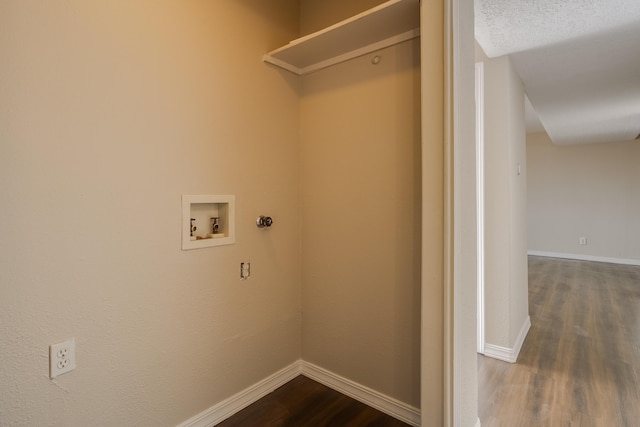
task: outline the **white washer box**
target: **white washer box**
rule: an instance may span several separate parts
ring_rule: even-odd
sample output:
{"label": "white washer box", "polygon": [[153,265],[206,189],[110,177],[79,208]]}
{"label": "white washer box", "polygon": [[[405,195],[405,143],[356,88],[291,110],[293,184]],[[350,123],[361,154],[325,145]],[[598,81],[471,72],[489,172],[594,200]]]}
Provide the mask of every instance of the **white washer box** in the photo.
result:
{"label": "white washer box", "polygon": [[[235,212],[235,197],[231,195],[182,195],[182,250],[196,249],[215,246],[227,245],[235,243],[235,226],[234,222]],[[215,234],[213,228],[213,218],[217,218],[218,227]],[[191,231],[192,219],[195,230]]]}

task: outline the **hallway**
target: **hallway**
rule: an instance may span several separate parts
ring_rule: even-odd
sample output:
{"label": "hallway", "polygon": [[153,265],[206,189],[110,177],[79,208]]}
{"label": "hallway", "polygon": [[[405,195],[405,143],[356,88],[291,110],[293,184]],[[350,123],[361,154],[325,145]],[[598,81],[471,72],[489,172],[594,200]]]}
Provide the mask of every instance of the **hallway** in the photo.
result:
{"label": "hallway", "polygon": [[592,262],[529,256],[529,303],[532,326],[515,365],[478,355],[479,397],[479,414],[483,427],[515,426],[636,426],[640,414],[640,267]]}

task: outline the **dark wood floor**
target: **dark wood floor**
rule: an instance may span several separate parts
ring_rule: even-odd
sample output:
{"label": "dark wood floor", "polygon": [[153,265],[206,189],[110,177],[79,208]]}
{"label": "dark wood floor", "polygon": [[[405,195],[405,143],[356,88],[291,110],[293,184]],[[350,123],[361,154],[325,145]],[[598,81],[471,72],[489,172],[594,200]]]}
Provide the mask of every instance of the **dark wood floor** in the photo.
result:
{"label": "dark wood floor", "polygon": [[218,425],[218,427],[290,427],[314,426],[354,427],[364,426],[375,427],[405,427],[409,425],[303,376],[299,376]]}
{"label": "dark wood floor", "polygon": [[581,261],[534,257],[529,257],[529,303],[532,326],[515,365],[479,356],[479,411],[482,427],[509,426],[568,426],[595,427],[640,426],[640,267]]}

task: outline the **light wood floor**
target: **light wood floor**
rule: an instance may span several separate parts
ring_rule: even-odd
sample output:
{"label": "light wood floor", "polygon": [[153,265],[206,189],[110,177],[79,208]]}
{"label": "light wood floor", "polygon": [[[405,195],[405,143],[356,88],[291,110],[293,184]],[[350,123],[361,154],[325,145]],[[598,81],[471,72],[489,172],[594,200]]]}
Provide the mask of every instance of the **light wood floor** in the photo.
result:
{"label": "light wood floor", "polygon": [[516,364],[511,364],[479,355],[479,412],[483,427],[567,426],[596,427],[640,426],[640,267],[536,257],[529,257],[529,305],[532,325]]}

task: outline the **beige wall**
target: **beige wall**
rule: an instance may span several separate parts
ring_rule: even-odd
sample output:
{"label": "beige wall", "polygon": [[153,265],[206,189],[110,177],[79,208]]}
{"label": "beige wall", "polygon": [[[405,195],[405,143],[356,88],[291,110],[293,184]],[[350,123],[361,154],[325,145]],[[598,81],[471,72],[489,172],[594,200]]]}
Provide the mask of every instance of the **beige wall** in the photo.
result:
{"label": "beige wall", "polygon": [[[593,257],[620,262],[640,263],[640,200],[638,189],[640,178],[640,146],[637,141],[616,143],[583,145],[560,147],[553,145],[546,133],[527,135],[528,189],[528,214],[529,250],[576,257]],[[580,236],[587,237],[587,245],[579,245]]]}
{"label": "beige wall", "polygon": [[[303,359],[414,406],[420,406],[420,86],[419,41],[415,40],[377,52],[383,59],[378,65],[371,65],[371,54],[304,77],[301,105],[301,151],[303,238]],[[303,2],[302,28],[309,20],[317,18],[313,6],[323,2]]]}
{"label": "beige wall", "polygon": [[453,21],[454,29],[454,112],[453,122],[454,154],[453,163],[454,181],[453,185],[454,203],[453,209],[454,217],[454,293],[453,297],[454,311],[454,362],[455,366],[454,385],[457,398],[454,407],[455,426],[475,426],[478,419],[477,331],[477,189],[475,121],[476,115],[475,101],[474,30],[474,11],[473,2],[457,2]]}
{"label": "beige wall", "polygon": [[421,409],[423,426],[439,427],[449,420],[449,416],[443,411],[451,412],[445,406],[449,404],[449,387],[450,359],[445,360],[445,339],[444,301],[445,273],[445,244],[444,195],[445,157],[444,152],[445,130],[444,126],[445,108],[445,2],[438,0],[426,0],[421,2],[421,60],[422,180],[422,244],[421,299],[422,303],[421,318]]}
{"label": "beige wall", "polygon": [[[262,379],[299,358],[301,353],[300,226],[298,79],[263,65],[261,54],[298,36],[298,12],[296,1],[80,1],[7,0],[0,3],[0,197],[0,425],[174,425]],[[181,252],[181,194],[236,194],[236,245]],[[70,337],[76,337],[77,369],[52,381],[48,377],[48,345]],[[267,232],[254,227],[257,214],[272,214],[276,224]],[[252,261],[252,279],[239,281],[239,262]]]}
{"label": "beige wall", "polygon": [[484,60],[485,85],[484,89],[485,147],[485,343],[513,349],[520,331],[528,316],[526,206],[526,163],[524,117],[524,92],[522,84],[507,56]]}
{"label": "beige wall", "polygon": [[351,17],[385,2],[386,0],[351,0],[347,1],[341,0],[325,0],[321,1],[307,0],[300,0],[300,27],[301,35],[305,35],[317,31]]}
{"label": "beige wall", "polygon": [[[420,46],[417,39],[385,50],[377,67],[366,56],[302,79],[261,63],[262,54],[298,36],[299,16],[303,32],[314,31],[323,19],[339,20],[383,1],[341,2],[230,0],[100,2],[8,0],[0,4],[0,55],[4,58],[0,80],[0,190],[3,200],[0,222],[0,420],[12,425],[175,425],[253,384],[301,357],[416,407],[422,402],[424,425],[441,425],[443,380],[442,207],[442,3],[428,1],[428,42],[423,44],[426,90],[424,146],[420,147]],[[236,244],[181,252],[181,194],[234,194],[236,198]],[[48,345],[71,337],[76,339],[78,369],[52,381],[48,377]],[[276,224],[268,232],[254,227],[257,214],[273,215]],[[252,278],[239,281],[239,262],[252,262]],[[420,303],[424,309],[422,336],[429,353],[420,357]],[[422,156],[427,172],[420,175]]]}
{"label": "beige wall", "polygon": [[[524,87],[514,68],[510,66],[509,90],[510,94],[509,117],[509,149],[508,164],[509,200],[509,222],[510,230],[509,249],[508,253],[510,270],[509,274],[510,286],[510,320],[509,343],[515,343],[529,315],[527,239],[527,172],[525,114],[524,109]],[[501,255],[505,254],[502,248]]]}

